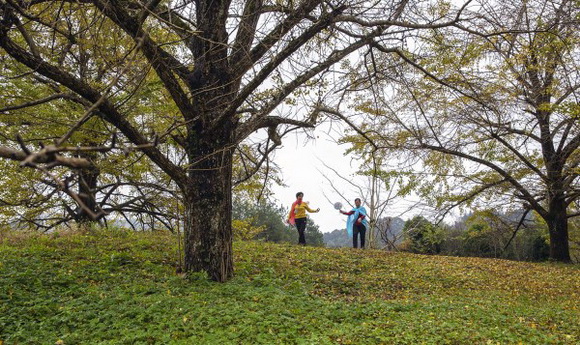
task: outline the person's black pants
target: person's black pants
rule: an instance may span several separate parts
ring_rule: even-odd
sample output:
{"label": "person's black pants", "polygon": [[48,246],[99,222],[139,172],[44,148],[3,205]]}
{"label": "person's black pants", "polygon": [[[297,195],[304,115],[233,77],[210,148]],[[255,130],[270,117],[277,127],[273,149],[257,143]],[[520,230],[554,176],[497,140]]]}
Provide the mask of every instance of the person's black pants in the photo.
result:
{"label": "person's black pants", "polygon": [[295,224],[298,231],[299,236],[298,243],[301,244],[306,244],[305,235],[305,233],[307,218],[298,218],[296,219],[295,220]]}
{"label": "person's black pants", "polygon": [[363,248],[365,247],[365,240],[366,228],[363,224],[355,223],[353,227],[353,248],[357,248],[358,246],[357,236],[361,235],[360,236],[360,247]]}

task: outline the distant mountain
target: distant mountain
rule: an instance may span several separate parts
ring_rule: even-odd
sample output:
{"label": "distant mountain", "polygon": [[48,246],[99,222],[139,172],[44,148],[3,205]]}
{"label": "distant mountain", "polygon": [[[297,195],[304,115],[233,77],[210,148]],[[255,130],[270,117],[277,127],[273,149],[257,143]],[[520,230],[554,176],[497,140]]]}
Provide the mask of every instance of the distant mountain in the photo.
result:
{"label": "distant mountain", "polygon": [[352,246],[352,240],[348,235],[346,229],[336,229],[331,232],[327,233],[323,233],[323,240],[327,248],[328,247],[345,247]]}

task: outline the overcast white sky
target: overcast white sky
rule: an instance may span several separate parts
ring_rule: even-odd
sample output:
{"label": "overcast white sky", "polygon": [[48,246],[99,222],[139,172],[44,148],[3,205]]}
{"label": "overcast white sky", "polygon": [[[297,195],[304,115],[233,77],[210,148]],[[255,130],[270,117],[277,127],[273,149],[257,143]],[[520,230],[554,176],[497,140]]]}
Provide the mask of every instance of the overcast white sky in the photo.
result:
{"label": "overcast white sky", "polygon": [[[350,206],[340,198],[338,194],[334,192],[324,174],[328,177],[351,201],[360,196],[356,190],[349,186],[325,166],[326,165],[336,170],[352,181],[358,181],[364,186],[364,179],[355,174],[358,162],[350,156],[345,156],[344,152],[348,149],[348,145],[338,145],[333,137],[337,138],[343,129],[335,123],[331,125],[327,123],[319,126],[314,130],[309,132],[311,139],[303,132],[297,132],[289,135],[283,139],[283,147],[277,150],[273,158],[274,162],[279,165],[285,186],[273,186],[274,196],[278,202],[288,209],[295,200],[295,195],[299,190],[305,194],[304,200],[309,202],[311,208],[321,208],[319,213],[309,215],[320,228],[321,232],[328,232],[345,227],[346,217],[340,214],[332,207],[334,202],[342,202],[344,210],[350,210]],[[388,208],[386,216],[400,216],[414,201],[397,200]],[[424,209],[415,208],[401,217],[407,219],[418,213],[426,212]],[[328,202],[327,197],[333,202]]]}
{"label": "overcast white sky", "polygon": [[[327,200],[324,196],[325,191],[330,199],[333,195],[327,181],[323,175],[325,169],[321,159],[328,165],[340,170],[344,175],[352,175],[355,170],[351,165],[351,158],[343,156],[347,145],[337,145],[322,128],[318,128],[311,132],[315,139],[308,139],[304,132],[297,132],[289,135],[283,139],[283,147],[275,152],[274,161],[281,169],[281,175],[286,186],[277,186],[273,188],[275,198],[288,209],[295,200],[295,195],[299,190],[305,194],[304,200],[309,202],[311,209],[320,207],[321,211],[315,214],[310,214],[311,218],[319,225],[322,233],[345,227],[345,217],[339,214]],[[333,173],[329,172],[328,176],[332,178]]]}

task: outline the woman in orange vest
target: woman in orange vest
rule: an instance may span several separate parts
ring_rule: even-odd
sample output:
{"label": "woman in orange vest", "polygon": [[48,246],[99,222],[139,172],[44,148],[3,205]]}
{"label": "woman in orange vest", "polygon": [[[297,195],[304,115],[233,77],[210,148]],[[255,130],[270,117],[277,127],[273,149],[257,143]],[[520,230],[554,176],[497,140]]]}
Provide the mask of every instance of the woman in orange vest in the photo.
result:
{"label": "woman in orange vest", "polygon": [[292,205],[288,218],[287,222],[292,225],[295,225],[297,229],[299,234],[299,238],[298,243],[302,245],[306,244],[305,236],[305,232],[307,220],[306,211],[312,213],[316,213],[320,211],[320,208],[314,210],[310,209],[307,202],[303,202],[304,193],[298,192],[296,195],[296,201]]}

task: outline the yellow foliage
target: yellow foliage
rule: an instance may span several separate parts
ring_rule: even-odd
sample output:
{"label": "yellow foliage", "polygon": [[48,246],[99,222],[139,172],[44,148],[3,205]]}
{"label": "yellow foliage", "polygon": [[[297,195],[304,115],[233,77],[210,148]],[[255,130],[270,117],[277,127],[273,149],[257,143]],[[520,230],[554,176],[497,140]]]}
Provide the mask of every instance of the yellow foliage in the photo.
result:
{"label": "yellow foliage", "polygon": [[263,231],[264,231],[265,227],[264,225],[256,227],[252,224],[255,219],[249,218],[244,219],[236,219],[232,220],[232,225],[233,235],[235,239],[240,240],[250,240],[254,238],[258,234]]}

